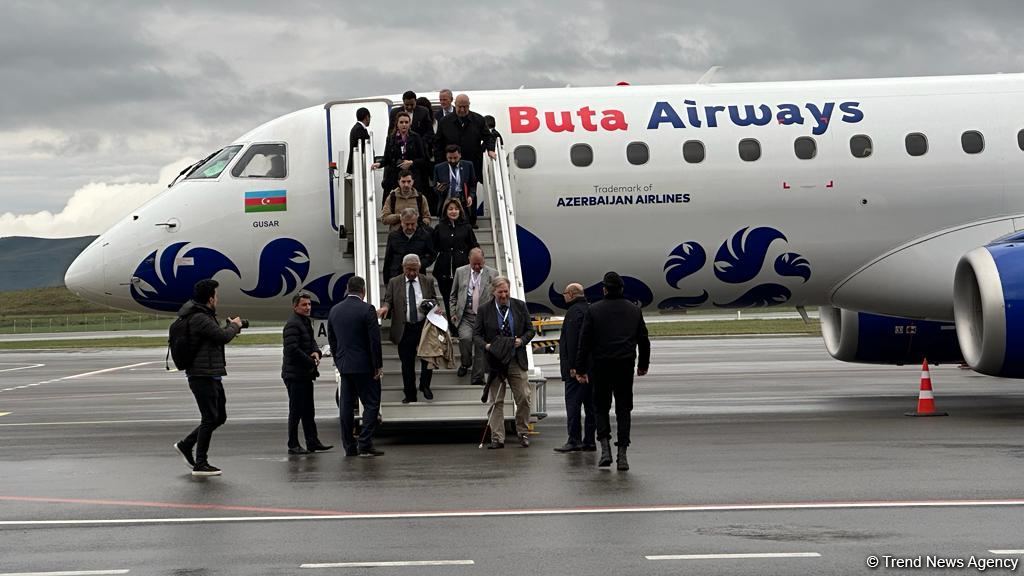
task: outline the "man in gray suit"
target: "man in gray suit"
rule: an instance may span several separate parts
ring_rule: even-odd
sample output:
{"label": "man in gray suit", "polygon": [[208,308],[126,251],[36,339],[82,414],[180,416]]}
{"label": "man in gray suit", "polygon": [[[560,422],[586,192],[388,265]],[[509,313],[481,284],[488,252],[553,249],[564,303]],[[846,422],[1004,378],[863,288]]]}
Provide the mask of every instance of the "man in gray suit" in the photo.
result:
{"label": "man in gray suit", "polygon": [[456,269],[448,308],[451,312],[451,323],[456,326],[459,340],[461,363],[457,375],[463,378],[471,369],[471,382],[476,385],[484,385],[484,356],[475,346],[473,335],[478,306],[485,300],[490,299],[490,284],[498,275],[496,270],[486,265],[483,250],[475,247],[469,254],[469,264]]}
{"label": "man in gray suit", "polygon": [[[336,369],[341,373],[340,404],[341,438],[347,456],[376,457],[384,454],[373,447],[373,435],[378,423],[381,398],[381,380],[383,368],[380,328],[374,307],[364,301],[366,291],[365,280],[357,275],[348,280],[346,298],[331,308],[328,321],[328,338]],[[355,401],[357,396],[364,409],[362,416],[362,429],[357,442],[353,435]]]}
{"label": "man in gray suit", "polygon": [[[433,300],[438,304],[438,290],[436,280],[428,274],[420,274],[420,257],[415,254],[406,254],[402,261],[403,274],[390,279],[385,290],[383,307],[378,311],[378,317],[383,318],[389,311],[393,311],[390,328],[390,340],[398,346],[402,369],[404,392],[403,404],[417,401],[415,365],[418,347],[426,316],[420,305],[425,300]],[[425,360],[421,360],[421,368],[419,389],[427,400],[433,400],[433,395],[430,387],[432,376],[432,371]]]}

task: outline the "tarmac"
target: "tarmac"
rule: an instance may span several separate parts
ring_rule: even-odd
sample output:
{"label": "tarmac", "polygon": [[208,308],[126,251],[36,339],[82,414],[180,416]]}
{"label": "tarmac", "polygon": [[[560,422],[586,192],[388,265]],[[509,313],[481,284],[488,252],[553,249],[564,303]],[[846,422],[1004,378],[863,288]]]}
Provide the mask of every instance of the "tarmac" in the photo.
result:
{"label": "tarmac", "polygon": [[[977,563],[990,562],[988,572],[1009,572],[1024,555],[1021,428],[1024,424],[1024,393],[1018,381],[989,378],[951,366],[931,368],[937,406],[948,418],[907,418],[917,401],[920,366],[888,367],[844,364],[830,359],[817,338],[656,340],[650,374],[636,379],[631,471],[597,470],[595,453],[556,454],[551,450],[565,441],[564,409],[552,356],[537,356],[553,377],[548,384],[548,417],[538,424],[530,449],[478,450],[480,428],[385,432],[376,444],[387,453],[376,459],[345,458],[339,448],[333,380],[317,384],[320,436],[336,449],[308,457],[285,454],[286,393],[279,378],[280,348],[228,346],[228,423],[214,435],[210,458],[224,476],[194,479],[170,447],[198,422],[198,413],[182,375],[164,370],[163,349],[0,352],[0,574],[556,574],[849,574],[912,570],[916,573],[977,573]],[[961,568],[938,568],[946,560]]]}

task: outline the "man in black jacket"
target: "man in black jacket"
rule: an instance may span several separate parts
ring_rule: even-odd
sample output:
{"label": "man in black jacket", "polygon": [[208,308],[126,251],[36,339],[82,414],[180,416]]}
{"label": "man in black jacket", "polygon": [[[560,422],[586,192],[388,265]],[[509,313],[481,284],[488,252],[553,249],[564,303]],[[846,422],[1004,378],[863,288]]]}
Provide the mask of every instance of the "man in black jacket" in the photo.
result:
{"label": "man in black jacket", "polygon": [[[561,375],[565,386],[565,402],[567,417],[568,441],[562,446],[554,448],[555,452],[564,453],[596,450],[595,437],[596,426],[592,384],[579,382],[576,378],[576,371],[574,367],[579,347],[579,339],[585,314],[589,307],[582,285],[574,282],[566,286],[563,296],[569,307],[563,319],[559,341],[559,348]],[[581,435],[581,408],[586,412],[585,426]]]}
{"label": "man in black jacket", "polygon": [[[636,363],[636,374],[643,377],[648,371],[650,359],[650,342],[641,309],[623,297],[624,285],[622,278],[616,272],[608,272],[603,279],[604,299],[590,306],[585,314],[575,366],[578,380],[582,383],[592,383],[597,414],[597,436],[602,450],[598,467],[608,467],[611,463],[609,410],[614,395],[618,442],[617,469],[624,471],[629,469],[625,451],[630,443],[630,432],[632,404],[633,368]],[[637,348],[639,348],[639,362],[637,362]]]}
{"label": "man in black jacket", "polygon": [[[474,332],[474,341],[478,348],[484,350],[490,376],[485,391],[489,391],[489,399],[491,406],[488,422],[491,432],[491,442],[488,449],[500,449],[504,447],[504,402],[506,382],[511,389],[515,405],[515,417],[517,436],[522,447],[529,447],[528,425],[530,412],[531,390],[529,385],[527,348],[535,333],[525,301],[510,298],[510,280],[499,275],[491,283],[492,298],[478,306]],[[512,348],[507,365],[496,355],[499,348],[506,350]],[[495,383],[496,373],[504,373],[507,369],[507,377],[497,377],[502,381]]]}
{"label": "man in black jacket", "polygon": [[[313,381],[319,376],[318,367],[322,354],[315,340],[312,324],[310,320],[311,308],[311,295],[299,291],[292,297],[293,313],[283,328],[283,352],[282,375],[289,397],[288,432],[288,453],[295,455],[308,454],[312,452],[329,450],[332,446],[324,445],[319,441],[315,421],[314,390]],[[302,424],[307,448],[303,448],[298,442],[297,433],[300,420]]]}
{"label": "man in black jacket", "polygon": [[411,208],[406,208],[401,211],[401,228],[389,234],[385,252],[384,271],[384,280],[385,286],[393,277],[403,274],[402,261],[405,255],[414,253],[419,257],[423,273],[434,261],[436,254],[430,229],[420,225],[418,211]]}
{"label": "man in black jacket", "polygon": [[[188,382],[201,414],[201,423],[184,439],[174,444],[174,448],[192,469],[192,476],[215,476],[221,474],[221,470],[209,464],[207,459],[209,446],[213,431],[226,421],[226,398],[221,378],[227,374],[224,347],[229,342],[241,331],[242,323],[239,317],[231,318],[224,328],[219,325],[216,317],[217,293],[218,281],[207,279],[196,282],[192,299],[179,310],[178,315],[188,318],[188,337],[195,357],[186,373]],[[195,455],[193,460],[192,451],[195,446]]]}
{"label": "man in black jacket", "polygon": [[[473,163],[477,181],[483,177],[483,154],[486,149],[491,158],[495,157],[495,143],[493,135],[488,131],[483,118],[480,114],[470,111],[470,101],[468,95],[460,94],[455,99],[455,114],[448,115],[438,122],[437,133],[434,138],[435,158],[446,158],[446,147],[451,144],[459,145],[463,158]],[[473,228],[477,228],[475,207],[479,206],[475,183],[470,189],[474,209],[469,212],[469,221]]]}

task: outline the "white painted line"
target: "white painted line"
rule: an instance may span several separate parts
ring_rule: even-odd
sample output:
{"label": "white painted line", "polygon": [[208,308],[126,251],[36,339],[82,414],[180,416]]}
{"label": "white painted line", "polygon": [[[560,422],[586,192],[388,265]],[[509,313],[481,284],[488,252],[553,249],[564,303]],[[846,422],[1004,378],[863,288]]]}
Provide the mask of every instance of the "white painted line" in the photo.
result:
{"label": "white painted line", "polygon": [[300,565],[300,568],[308,569],[329,568],[360,568],[383,567],[400,567],[423,566],[443,566],[474,565],[474,560],[439,560],[437,561],[396,561],[374,562],[352,562],[338,563],[304,564]]}
{"label": "white painted line", "polygon": [[0,417],[5,416],[11,414],[10,412],[0,412]]}
{"label": "white painted line", "polygon": [[72,526],[228,523],[253,523],[264,522],[394,520],[499,517],[564,516],[603,514],[676,513],[695,513],[739,511],[744,512],[797,510],[851,510],[874,509],[937,508],[965,508],[1024,507],[1024,499],[1008,500],[918,501],[886,501],[750,504],[726,505],[679,505],[657,506],[561,508],[506,510],[459,510],[424,512],[400,512],[247,516],[224,517],[184,517],[65,520],[0,520],[0,526]]}
{"label": "white painted line", "polygon": [[[195,417],[189,418],[167,419],[151,419],[117,420],[83,421],[35,422],[0,424],[0,427],[24,427],[57,426],[96,425],[127,424],[179,423],[188,422],[194,423],[197,421]],[[278,416],[276,417],[232,417],[231,421],[235,422],[244,421],[278,421],[282,418]]]}
{"label": "white painted line", "polygon": [[647,560],[659,561],[672,560],[712,560],[735,559],[772,559],[795,558],[819,558],[822,556],[818,553],[736,553],[734,554],[705,554],[683,555],[668,555],[646,556]]}
{"label": "white painted line", "polygon": [[989,550],[990,553],[1000,555],[1024,555],[1024,548],[1019,550]]}
{"label": "white painted line", "polygon": [[28,365],[16,368],[0,369],[0,372],[6,372],[17,371],[35,368],[40,367],[44,367],[46,364],[31,364],[33,365]]}
{"label": "white painted line", "polygon": [[126,574],[130,571],[126,569],[122,570],[81,571],[38,572],[4,573],[0,573],[0,576],[90,576],[113,575]]}
{"label": "white painted line", "polygon": [[146,365],[158,363],[158,361],[150,361],[123,366],[104,369],[89,372],[65,377],[53,381],[59,381],[76,379],[121,370],[133,368]]}

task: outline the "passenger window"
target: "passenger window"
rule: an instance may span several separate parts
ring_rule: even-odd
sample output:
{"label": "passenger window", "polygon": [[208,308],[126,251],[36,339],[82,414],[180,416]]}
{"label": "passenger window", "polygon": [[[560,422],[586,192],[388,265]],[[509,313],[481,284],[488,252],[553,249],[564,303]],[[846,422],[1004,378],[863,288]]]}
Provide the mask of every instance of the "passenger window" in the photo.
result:
{"label": "passenger window", "polygon": [[984,147],[984,139],[982,134],[977,131],[966,131],[961,136],[961,142],[963,151],[968,154],[977,154],[983,151]]}
{"label": "passenger window", "polygon": [[574,144],[570,150],[570,157],[572,164],[578,167],[586,167],[591,165],[593,161],[593,149],[588,144]]}
{"label": "passenger window", "polygon": [[739,154],[742,160],[750,162],[757,161],[761,155],[761,145],[757,140],[751,139],[744,139],[740,141],[738,146]]}
{"label": "passenger window", "polygon": [[242,145],[232,145],[221,150],[215,154],[190,173],[185,179],[187,180],[198,179],[213,179],[218,177],[241,149]]}
{"label": "passenger window", "polygon": [[284,143],[266,144],[255,144],[249,147],[232,169],[232,176],[243,178],[263,178],[282,179],[287,176],[286,149]]}
{"label": "passenger window", "polygon": [[870,137],[863,135],[856,135],[850,138],[850,150],[852,155],[856,158],[866,158],[871,156],[873,147]]}
{"label": "passenger window", "polygon": [[647,163],[649,159],[649,148],[644,142],[632,142],[627,145],[626,153],[628,162],[633,165],[642,165]]}
{"label": "passenger window", "polygon": [[921,156],[927,153],[928,149],[928,143],[925,135],[918,133],[907,134],[905,141],[906,152],[911,156]]}
{"label": "passenger window", "polygon": [[513,152],[513,157],[517,167],[523,169],[529,169],[534,167],[536,163],[536,150],[531,146],[520,145],[515,148]]}
{"label": "passenger window", "polygon": [[684,142],[683,149],[684,160],[688,163],[701,163],[705,158],[706,151],[702,142],[694,140]]}
{"label": "passenger window", "polygon": [[802,160],[808,160],[813,159],[816,155],[816,141],[810,137],[798,137],[794,143],[794,151],[797,157]]}

